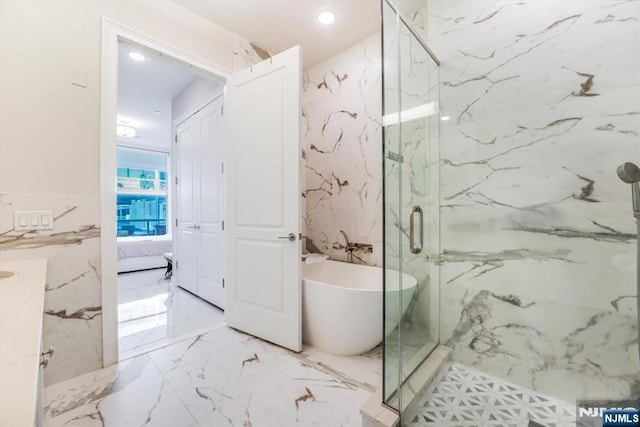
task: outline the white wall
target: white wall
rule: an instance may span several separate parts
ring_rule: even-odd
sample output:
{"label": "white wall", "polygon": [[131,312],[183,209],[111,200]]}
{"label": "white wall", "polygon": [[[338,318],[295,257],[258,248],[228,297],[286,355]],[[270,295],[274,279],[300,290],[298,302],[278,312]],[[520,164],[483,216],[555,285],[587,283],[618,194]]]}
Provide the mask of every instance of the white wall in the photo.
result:
{"label": "white wall", "polygon": [[185,113],[191,108],[202,103],[210,95],[215,91],[221,87],[220,83],[212,80],[201,77],[197,77],[190,83],[177,95],[173,98],[171,103],[172,115],[172,120],[175,120]]}
{"label": "white wall", "polygon": [[[101,44],[101,17],[105,16],[225,67],[231,69],[233,61],[233,34],[217,26],[172,2],[118,1],[73,2],[53,1],[0,1],[0,151],[0,191],[7,193],[62,193],[99,194],[99,95]],[[89,86],[85,89],[70,84],[71,67],[87,70]]]}

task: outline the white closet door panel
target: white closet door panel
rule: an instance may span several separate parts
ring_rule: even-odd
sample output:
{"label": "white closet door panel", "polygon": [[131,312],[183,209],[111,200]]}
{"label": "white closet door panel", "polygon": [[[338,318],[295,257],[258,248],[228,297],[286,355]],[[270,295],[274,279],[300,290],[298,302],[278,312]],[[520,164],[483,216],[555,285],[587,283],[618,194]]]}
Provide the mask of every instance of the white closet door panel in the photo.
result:
{"label": "white closet door panel", "polygon": [[221,143],[220,139],[221,111],[222,99],[221,98],[207,106],[196,115],[199,117],[200,139],[201,143],[198,161],[200,162],[200,221],[201,225],[206,224],[209,226],[214,226],[221,227],[222,214],[223,210],[222,201],[222,183],[220,147]]}
{"label": "white closet door panel", "polygon": [[200,240],[199,263],[200,268],[198,292],[199,296],[221,308],[224,308],[224,291],[222,282],[223,252],[222,220],[223,212],[223,183],[221,151],[221,130],[222,96],[196,114],[199,120],[200,138],[200,152],[198,157],[200,174],[199,221]]}
{"label": "white closet door panel", "polygon": [[178,241],[180,254],[179,258],[178,279],[178,285],[192,293],[198,294],[198,265],[197,246],[198,235],[196,230],[179,230],[178,234],[179,242]]}
{"label": "white closet door panel", "polygon": [[200,268],[198,292],[199,296],[220,308],[224,308],[224,293],[221,274],[222,268],[221,264],[223,241],[220,233],[207,233],[201,231],[200,236],[201,243],[200,260]]}
{"label": "white closet door panel", "polygon": [[194,162],[194,158],[198,143],[195,125],[196,121],[191,118],[178,127],[177,135],[178,137],[178,169],[177,173],[179,180],[178,192],[179,198],[178,206],[179,214],[178,219],[180,223],[188,226],[195,225],[197,220],[195,195],[196,179],[196,171]]}
{"label": "white closet door panel", "polygon": [[198,293],[198,244],[199,237],[197,231],[198,211],[197,207],[196,192],[198,188],[198,166],[194,159],[199,149],[199,132],[198,121],[193,117],[178,125],[177,131],[177,141],[175,153],[177,157],[177,171],[178,183],[177,187],[178,207],[177,217],[178,221],[176,246],[177,252],[174,262],[177,262],[176,275],[176,281],[178,285],[194,294]]}

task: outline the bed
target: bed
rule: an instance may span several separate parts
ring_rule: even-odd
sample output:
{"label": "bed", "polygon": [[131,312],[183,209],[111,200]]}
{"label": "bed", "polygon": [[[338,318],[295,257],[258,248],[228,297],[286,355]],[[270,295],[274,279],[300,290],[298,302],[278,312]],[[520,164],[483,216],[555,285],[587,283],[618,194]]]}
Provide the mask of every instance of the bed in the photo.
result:
{"label": "bed", "polygon": [[170,236],[147,236],[145,237],[130,237],[118,238],[117,246],[118,248],[118,273],[123,273],[128,272],[167,267],[167,261],[163,256],[163,254],[172,252],[172,241]]}

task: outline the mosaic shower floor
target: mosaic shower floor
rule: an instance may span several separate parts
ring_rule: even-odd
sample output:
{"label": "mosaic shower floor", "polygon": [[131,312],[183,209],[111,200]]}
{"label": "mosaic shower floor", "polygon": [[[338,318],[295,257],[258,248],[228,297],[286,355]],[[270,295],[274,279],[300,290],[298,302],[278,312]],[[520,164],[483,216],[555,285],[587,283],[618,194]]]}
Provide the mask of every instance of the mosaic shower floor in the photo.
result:
{"label": "mosaic shower floor", "polygon": [[516,427],[556,427],[575,426],[575,406],[570,404],[535,392],[474,370],[457,363],[453,362],[447,364],[433,381],[403,414],[403,425],[409,427],[428,426],[451,427],[476,427],[493,426]]}

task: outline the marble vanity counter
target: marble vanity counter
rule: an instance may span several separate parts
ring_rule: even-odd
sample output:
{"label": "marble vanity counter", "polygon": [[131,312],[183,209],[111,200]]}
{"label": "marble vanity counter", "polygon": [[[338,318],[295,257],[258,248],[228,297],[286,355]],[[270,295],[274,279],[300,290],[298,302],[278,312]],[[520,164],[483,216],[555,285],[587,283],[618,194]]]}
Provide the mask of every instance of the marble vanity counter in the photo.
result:
{"label": "marble vanity counter", "polygon": [[40,353],[47,263],[46,259],[0,262],[0,271],[16,273],[9,277],[0,278],[0,426],[33,426],[35,421],[38,388]]}

